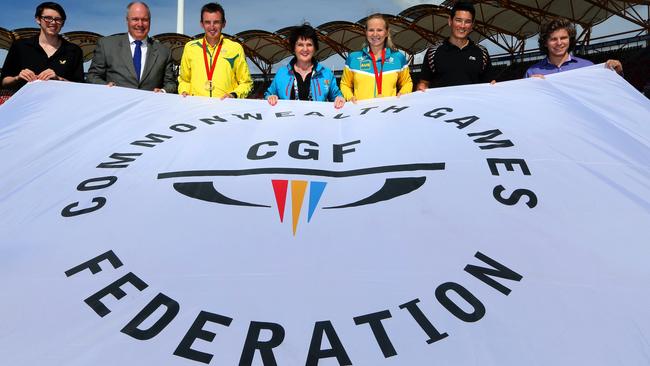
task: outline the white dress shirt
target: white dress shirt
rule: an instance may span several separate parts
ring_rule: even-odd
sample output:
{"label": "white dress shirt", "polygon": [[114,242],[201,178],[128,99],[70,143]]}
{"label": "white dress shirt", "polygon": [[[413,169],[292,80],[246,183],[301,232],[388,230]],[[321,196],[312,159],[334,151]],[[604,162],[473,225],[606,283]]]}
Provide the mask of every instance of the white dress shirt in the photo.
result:
{"label": "white dress shirt", "polygon": [[[148,44],[147,39],[143,39],[145,40],[142,40],[141,49],[141,68],[140,72],[139,79],[141,79],[143,72],[145,68],[145,64],[147,52],[147,48]],[[129,39],[132,58],[134,54],[136,45],[135,42],[135,38],[132,37],[130,33],[127,33]]]}

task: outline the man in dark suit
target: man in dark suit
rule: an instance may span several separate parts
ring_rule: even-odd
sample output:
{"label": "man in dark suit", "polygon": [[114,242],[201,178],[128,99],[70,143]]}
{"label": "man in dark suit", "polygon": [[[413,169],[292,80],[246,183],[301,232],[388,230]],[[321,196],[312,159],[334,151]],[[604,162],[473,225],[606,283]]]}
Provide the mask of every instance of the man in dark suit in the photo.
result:
{"label": "man in dark suit", "polygon": [[127,7],[127,18],[128,34],[119,34],[101,38],[97,43],[91,65],[87,74],[88,82],[96,84],[106,84],[110,86],[119,86],[159,92],[176,92],[177,86],[173,70],[170,50],[159,42],[148,37],[151,18],[149,8],[144,2],[132,2]]}

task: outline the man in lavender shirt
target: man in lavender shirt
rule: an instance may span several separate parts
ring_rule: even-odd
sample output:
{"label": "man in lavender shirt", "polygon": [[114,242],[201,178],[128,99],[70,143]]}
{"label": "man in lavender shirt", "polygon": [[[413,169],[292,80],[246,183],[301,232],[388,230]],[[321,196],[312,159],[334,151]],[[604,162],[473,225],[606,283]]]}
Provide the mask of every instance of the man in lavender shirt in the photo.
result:
{"label": "man in lavender shirt", "polygon": [[[525,77],[538,77],[542,78],[546,75],[575,69],[587,66],[593,65],[592,62],[569,54],[575,48],[576,42],[576,31],[574,25],[566,19],[562,18],[555,18],[541,26],[539,41],[540,50],[544,52],[548,57],[531,66],[526,72]],[[605,65],[620,74],[623,72],[621,62],[617,60],[608,60]]]}

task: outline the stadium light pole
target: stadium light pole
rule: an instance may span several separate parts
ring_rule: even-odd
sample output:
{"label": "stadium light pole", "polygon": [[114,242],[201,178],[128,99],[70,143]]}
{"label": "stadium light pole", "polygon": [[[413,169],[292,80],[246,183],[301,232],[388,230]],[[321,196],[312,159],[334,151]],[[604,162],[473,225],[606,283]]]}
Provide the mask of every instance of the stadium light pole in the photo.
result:
{"label": "stadium light pole", "polygon": [[177,26],[176,33],[180,34],[184,34],[184,0],[177,0]]}

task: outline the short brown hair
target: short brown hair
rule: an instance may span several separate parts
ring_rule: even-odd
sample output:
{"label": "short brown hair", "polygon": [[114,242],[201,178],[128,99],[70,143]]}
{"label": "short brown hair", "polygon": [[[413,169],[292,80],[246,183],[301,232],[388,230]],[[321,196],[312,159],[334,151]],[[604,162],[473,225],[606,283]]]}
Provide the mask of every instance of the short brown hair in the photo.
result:
{"label": "short brown hair", "polygon": [[217,3],[212,2],[206,4],[202,6],[200,16],[200,20],[202,23],[203,19],[203,15],[205,12],[210,13],[217,13],[217,12],[221,13],[222,17],[222,20],[225,24],[226,20],[224,8],[221,5]]}
{"label": "short brown hair", "polygon": [[44,2],[37,6],[35,13],[35,18],[37,18],[41,17],[44,10],[46,9],[50,9],[55,11],[59,13],[63,21],[65,22],[66,18],[66,14],[62,6],[57,3],[53,2]]}
{"label": "short brown hair", "polygon": [[541,27],[538,41],[540,50],[545,54],[548,55],[548,49],[546,44],[552,33],[556,31],[561,29],[565,29],[569,36],[570,42],[568,52],[573,51],[576,45],[576,31],[575,27],[572,22],[565,18],[554,18],[541,25]]}

